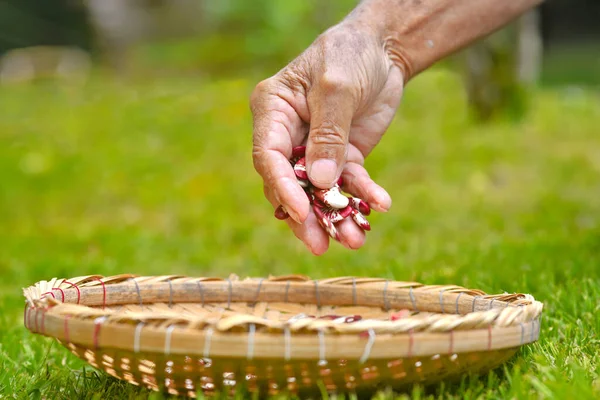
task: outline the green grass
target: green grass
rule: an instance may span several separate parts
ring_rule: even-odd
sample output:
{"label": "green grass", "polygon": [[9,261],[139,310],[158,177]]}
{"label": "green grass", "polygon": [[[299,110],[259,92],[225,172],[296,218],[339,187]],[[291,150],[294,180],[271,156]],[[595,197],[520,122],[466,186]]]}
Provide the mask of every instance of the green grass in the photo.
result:
{"label": "green grass", "polygon": [[528,292],[546,304],[540,341],[520,351],[507,365],[482,377],[467,376],[459,383],[426,389],[419,387],[404,395],[415,398],[504,399],[598,398],[600,394],[600,140],[600,96],[592,92],[539,91],[534,94],[531,111],[520,124],[500,122],[478,127],[469,122],[459,81],[450,74],[432,69],[409,85],[397,119],[366,165],[374,178],[391,192],[394,204],[389,214],[370,217],[373,228],[363,249],[352,252],[336,245],[322,257],[311,256],[282,223],[275,220],[251,161],[251,121],[247,102],[254,80],[201,81],[190,78],[124,86],[96,80],[84,88],[60,87],[49,84],[1,89],[0,98],[0,398],[73,399],[162,397],[97,373],[49,339],[29,334],[22,325],[22,287],[43,279],[94,274],[136,274],[253,275],[300,273],[318,277],[353,274],[419,281],[429,284],[458,284],[491,292]]}

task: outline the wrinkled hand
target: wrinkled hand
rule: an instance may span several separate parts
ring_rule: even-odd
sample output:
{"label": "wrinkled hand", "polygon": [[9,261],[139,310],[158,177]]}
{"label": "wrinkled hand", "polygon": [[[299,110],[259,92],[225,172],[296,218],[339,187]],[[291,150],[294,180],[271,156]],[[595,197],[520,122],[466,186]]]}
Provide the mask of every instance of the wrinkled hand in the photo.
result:
{"label": "wrinkled hand", "polygon": [[[392,120],[399,104],[403,88],[403,77],[400,69],[391,62],[380,39],[366,27],[353,27],[342,23],[323,33],[305,52],[274,76],[258,84],[251,97],[251,108],[254,120],[253,145],[254,166],[264,181],[264,194],[274,207],[283,205],[291,217],[286,220],[293,232],[316,255],[321,255],[328,249],[329,237],[319,225],[303,190],[297,182],[289,160],[294,146],[307,144],[307,172],[312,183],[319,188],[330,188],[342,174],[344,182],[343,190],[365,200],[376,211],[385,212],[391,207],[391,199],[388,193],[373,181],[363,166],[365,158],[379,142]],[[359,249],[365,242],[365,233],[350,220],[345,220],[338,225],[341,243],[349,249]]]}

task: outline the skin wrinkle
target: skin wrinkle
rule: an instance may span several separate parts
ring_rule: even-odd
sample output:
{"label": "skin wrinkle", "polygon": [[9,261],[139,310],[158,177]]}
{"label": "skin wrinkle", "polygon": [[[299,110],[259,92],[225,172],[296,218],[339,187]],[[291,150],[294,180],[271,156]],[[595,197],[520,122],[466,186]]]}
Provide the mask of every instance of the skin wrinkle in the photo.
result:
{"label": "skin wrinkle", "polygon": [[[271,117],[271,123],[277,123],[284,127],[289,137],[294,138],[293,130],[290,126],[290,119],[286,112],[276,108],[270,109]],[[291,150],[292,152],[291,146],[284,146],[286,147],[279,150],[284,150],[288,157],[291,156]]]}
{"label": "skin wrinkle", "polygon": [[[372,54],[368,58],[364,53],[360,55],[363,57],[363,62],[357,64],[359,75],[359,83],[358,87],[360,88],[359,99],[361,99],[361,103],[357,109],[353,119],[358,119],[362,117],[362,113],[366,112],[378,99],[371,96],[366,95],[364,88],[368,87],[370,93],[374,93],[381,92],[385,86],[387,80],[381,79],[369,79],[369,72],[366,60],[377,58],[377,54]],[[380,74],[376,74],[375,78],[381,78],[386,74],[382,71]],[[365,51],[368,52],[373,49],[369,48]],[[377,68],[377,65],[369,67],[373,68]]]}
{"label": "skin wrinkle", "polygon": [[[385,36],[393,45],[392,54],[400,53],[399,63],[404,58],[408,63],[411,78],[431,65],[438,60],[466,46],[474,40],[481,38],[500,28],[514,18],[540,3],[544,0],[497,1],[491,0],[479,0],[476,7],[473,2],[466,0],[430,0],[422,1],[420,5],[403,2],[395,2],[396,7],[390,7],[390,12],[383,16]],[[368,0],[361,3],[363,7],[372,8],[381,7],[384,1],[389,4],[388,0]],[[431,40],[437,45],[432,48],[426,45],[427,40]]]}
{"label": "skin wrinkle", "polygon": [[[283,118],[283,121],[278,120],[273,116],[282,114],[285,116],[284,112],[280,110],[271,110],[275,111],[268,114],[264,114],[264,118],[257,125],[261,125],[262,130],[268,132],[272,132],[273,125],[282,127],[288,136],[292,137],[289,125],[284,121],[288,118]],[[265,137],[257,135],[254,142],[254,146],[260,148],[267,150],[272,149],[291,153],[291,148],[288,149],[281,141],[275,140],[267,140],[270,139],[279,139],[279,136],[272,136]]]}
{"label": "skin wrinkle", "polygon": [[[372,108],[384,107],[388,106],[379,100],[381,100],[381,96],[376,98],[372,98],[369,96],[363,96],[368,102],[357,109],[357,111],[353,119],[353,122],[361,119],[366,118],[370,115],[372,116],[377,114],[380,112],[376,110],[373,112]],[[382,96],[387,87],[389,80],[390,79],[377,83],[377,86],[373,83],[371,88],[371,92],[379,92]],[[386,75],[383,72],[382,75]]]}
{"label": "skin wrinkle", "polygon": [[300,73],[295,69],[304,69],[299,65],[295,65],[294,68],[284,71],[279,75],[279,79],[275,79],[278,85],[281,85],[282,90],[277,94],[283,99],[294,109],[303,122],[310,123],[308,107],[306,100],[306,95],[309,90],[309,83],[302,73]]}
{"label": "skin wrinkle", "polygon": [[338,148],[344,148],[345,152],[343,156],[345,158],[347,154],[347,135],[342,128],[333,128],[335,122],[327,121],[313,128],[312,127],[309,133],[309,142],[307,148],[307,154],[309,148],[316,145],[318,146],[327,145],[326,147],[320,147],[318,152],[313,152],[313,157],[320,159],[334,159],[339,162],[336,152]]}
{"label": "skin wrinkle", "polygon": [[[351,142],[358,147],[365,158],[369,155],[374,146],[380,142],[382,136],[375,135],[371,134],[371,125],[381,126],[384,133],[391,123],[396,110],[399,105],[399,100],[401,96],[403,89],[401,85],[397,88],[390,80],[395,79],[395,75],[391,74],[382,92],[382,96],[388,98],[388,101],[384,101],[373,106],[374,108],[371,113],[363,116],[354,122],[350,132]],[[396,100],[395,106],[389,103]],[[401,75],[397,78],[401,81]]]}
{"label": "skin wrinkle", "polygon": [[[329,119],[327,119],[318,126],[312,127],[310,133],[312,143],[319,145],[324,144],[331,146],[346,146],[347,143],[346,138],[345,129],[336,125],[336,123]],[[324,157],[320,158],[332,158],[329,154],[323,153]]]}
{"label": "skin wrinkle", "polygon": [[[326,116],[319,119],[313,117],[317,122],[313,123],[310,129],[307,147],[307,157],[312,155],[313,159],[334,159],[340,166],[340,159],[339,150],[343,149],[345,153],[340,156],[345,158],[347,154],[347,148],[349,132],[350,127],[346,128],[342,127],[337,124],[336,119],[330,116]],[[310,170],[310,165],[307,161],[307,169]]]}
{"label": "skin wrinkle", "polygon": [[408,57],[407,52],[403,50],[402,45],[400,41],[392,37],[387,37],[384,42],[384,48],[386,53],[394,65],[398,67],[402,71],[403,82],[405,86],[415,74],[413,66],[413,61]]}
{"label": "skin wrinkle", "polygon": [[[294,112],[294,108],[286,100],[281,97],[272,95],[265,91],[261,99],[256,101],[260,104],[266,103],[271,105],[258,109],[262,111],[255,111],[255,127],[258,132],[263,132],[253,136],[254,146],[260,148],[269,148],[277,150],[289,157],[292,150],[291,146],[285,146],[281,147],[282,142],[274,142],[278,144],[276,146],[271,140],[269,144],[267,133],[271,132],[273,124],[277,124],[283,127],[289,137],[298,141],[298,135],[294,135],[294,131],[302,130],[302,126],[291,127],[290,123],[295,119],[293,115],[289,115],[285,110]],[[263,159],[255,148],[253,159]],[[276,107],[278,101],[285,102],[288,107]],[[263,169],[262,164],[259,168]]]}
{"label": "skin wrinkle", "polygon": [[268,158],[264,156],[264,154],[275,151],[275,150],[266,149],[261,147],[256,147],[253,151],[253,155],[254,155],[261,160],[255,163],[255,168],[260,175],[263,176],[264,180],[268,182],[273,183],[274,179],[274,170],[270,168],[266,168],[262,160]]}

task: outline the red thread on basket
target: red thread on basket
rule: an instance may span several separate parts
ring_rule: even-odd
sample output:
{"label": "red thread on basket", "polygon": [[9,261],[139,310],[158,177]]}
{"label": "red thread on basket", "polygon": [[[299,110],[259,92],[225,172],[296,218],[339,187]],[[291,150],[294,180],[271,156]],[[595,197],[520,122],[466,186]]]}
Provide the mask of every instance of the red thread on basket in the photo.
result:
{"label": "red thread on basket", "polygon": [[95,326],[93,334],[93,340],[94,348],[97,349],[98,347],[98,343],[99,335],[101,327],[102,322],[101,321],[95,323]]}
{"label": "red thread on basket", "polygon": [[42,298],[49,294],[52,295],[53,298],[56,299],[55,295],[51,292],[46,292],[41,295],[42,297]]}
{"label": "red thread on basket", "polygon": [[78,286],[66,280],[62,282],[71,285],[70,287],[74,287],[76,289],[77,293],[77,304],[81,303],[80,302],[80,299],[81,295],[80,290]]}
{"label": "red thread on basket", "polygon": [[71,316],[69,315],[65,315],[64,324],[64,328],[63,326],[65,341],[68,343],[70,343],[70,339],[68,321]]}
{"label": "red thread on basket", "polygon": [[63,304],[65,300],[65,295],[63,290],[57,287],[52,289],[55,290],[59,290],[61,293],[62,299]]}
{"label": "red thread on basket", "polygon": [[94,278],[97,280],[101,283],[103,291],[103,299],[102,308],[104,309],[106,305],[106,287],[104,282],[99,278]]}
{"label": "red thread on basket", "polygon": [[396,321],[402,319],[408,318],[411,314],[411,311],[406,309],[403,309],[391,314],[390,319],[392,321]]}

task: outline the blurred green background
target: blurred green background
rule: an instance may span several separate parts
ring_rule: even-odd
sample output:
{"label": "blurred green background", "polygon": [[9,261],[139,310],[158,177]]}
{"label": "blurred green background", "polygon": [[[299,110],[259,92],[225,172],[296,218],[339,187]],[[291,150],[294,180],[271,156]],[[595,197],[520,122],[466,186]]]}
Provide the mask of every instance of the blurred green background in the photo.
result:
{"label": "blurred green background", "polygon": [[[314,258],[282,223],[274,219],[251,160],[252,126],[248,100],[255,83],[275,73],[308,46],[320,32],[340,20],[357,2],[353,1],[134,1],[103,0],[87,2],[21,0],[0,2],[0,284],[0,398],[138,398],[159,397],[93,371],[50,340],[29,334],[22,326],[22,288],[40,280],[94,274],[260,275],[298,273],[318,277],[358,275],[472,287],[490,292],[527,292],[546,303],[540,342],[523,350],[507,366],[482,377],[466,377],[461,383],[425,389],[417,386],[407,396],[418,398],[598,398],[600,391],[598,350],[600,346],[600,57],[597,20],[599,3],[581,0],[579,8],[557,0],[537,10],[533,36],[544,44],[533,79],[518,80],[515,57],[499,57],[518,49],[516,24],[435,66],[408,84],[399,112],[383,141],[365,163],[369,173],[393,195],[392,211],[370,216],[373,229],[364,248],[352,252],[334,244],[325,256]],[[463,61],[468,52],[494,60],[483,79],[474,79]],[[503,94],[492,102],[469,91],[469,84]],[[56,46],[75,46],[83,51],[59,52]]]}

